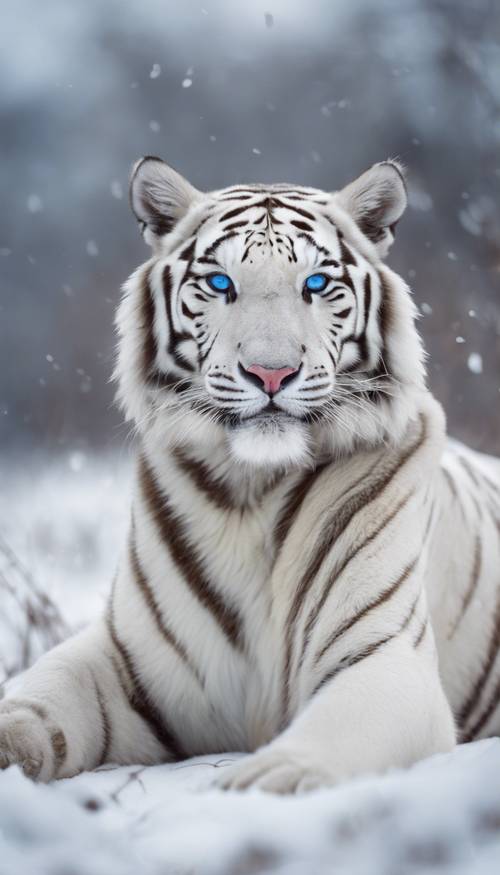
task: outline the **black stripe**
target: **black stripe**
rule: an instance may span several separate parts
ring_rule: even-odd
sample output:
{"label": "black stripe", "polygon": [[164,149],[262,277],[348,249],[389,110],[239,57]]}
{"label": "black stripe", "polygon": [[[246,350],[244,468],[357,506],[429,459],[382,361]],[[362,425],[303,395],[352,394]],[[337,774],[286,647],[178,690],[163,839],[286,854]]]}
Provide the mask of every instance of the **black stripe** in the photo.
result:
{"label": "black stripe", "polygon": [[150,268],[142,274],[141,280],[139,310],[139,326],[143,334],[143,379],[147,382],[151,376],[156,361],[157,351],[157,347],[154,329],[154,324],[155,310],[152,290],[150,284]]}
{"label": "black stripe", "polygon": [[493,691],[488,704],[484,709],[475,723],[465,735],[462,740],[466,742],[474,740],[500,704],[500,679],[499,679]]}
{"label": "black stripe", "polygon": [[478,585],[481,573],[482,561],[482,541],[480,535],[476,533],[474,545],[473,561],[468,586],[463,598],[460,611],[448,634],[448,640],[454,635],[467,610]]}
{"label": "black stripe", "polygon": [[481,673],[477,679],[470,693],[457,714],[457,720],[460,727],[464,727],[480,700],[482,694],[490,677],[497,656],[500,650],[500,591],[497,595],[497,599],[493,622],[493,630],[488,647],[484,664]]}
{"label": "black stripe", "polygon": [[422,624],[420,631],[416,637],[414,643],[414,649],[418,648],[423,639],[428,627],[428,618],[426,617]]}
{"label": "black stripe", "polygon": [[220,235],[205,251],[204,254],[204,258],[210,258],[216,252],[220,245],[221,245],[228,240],[238,236],[237,232],[233,231]]}
{"label": "black stripe", "polygon": [[178,367],[182,368],[191,372],[195,370],[194,366],[178,351],[177,346],[182,341],[194,339],[190,333],[177,331],[174,326],[172,310],[173,306],[173,294],[171,269],[169,265],[166,265],[163,271],[162,278],[163,290],[165,302],[165,307],[169,330],[167,351],[171,355]]}
{"label": "black stripe", "polygon": [[197,599],[210,613],[222,632],[233,647],[242,650],[244,646],[243,639],[243,625],[239,613],[234,606],[228,604],[223,597],[212,587],[196,554],[196,548],[187,535],[186,526],[179,515],[175,513],[168,498],[157,484],[154,475],[144,457],[140,457],[139,478],[144,499],[150,515],[155,522],[159,533],[183,579]]}
{"label": "black stripe", "polygon": [[418,557],[407,565],[402,573],[391,586],[381,592],[377,598],[373,599],[369,602],[353,616],[342,623],[331,635],[316,656],[313,662],[318,663],[325,654],[341,636],[372,611],[389,600],[414,571],[418,561]]}
{"label": "black stripe", "polygon": [[[222,510],[226,511],[235,507],[235,503],[231,492],[221,478],[214,476],[212,472],[207,464],[189,457],[181,448],[176,448],[173,452],[174,459],[179,467],[185,475],[189,477],[193,484],[209,501],[213,503]],[[235,389],[230,389],[230,387],[222,387],[226,391],[242,391]]]}
{"label": "black stripe", "polygon": [[140,563],[135,542],[135,525],[132,521],[129,545],[130,564],[134,579],[143,598],[152,615],[155,624],[160,634],[194,676],[200,685],[204,684],[196,668],[192,662],[186,649],[173,632],[168,628],[154,594]]}
{"label": "black stripe", "polygon": [[131,708],[137,713],[148,726],[151,732],[162,745],[166,753],[170,755],[172,759],[179,760],[187,758],[187,754],[171,729],[156,706],[150,701],[150,697],[141,681],[132,657],[128,649],[118,636],[115,625],[112,601],[113,597],[112,593],[106,618],[108,631],[112,642],[121,659],[127,674],[130,689],[123,687],[124,692]]}
{"label": "black stripe", "polygon": [[57,775],[67,756],[67,741],[64,732],[58,728],[53,728],[50,732],[50,738],[54,759],[54,766],[55,774]]}
{"label": "black stripe", "polygon": [[342,236],[339,233],[340,257],[341,262],[345,265],[356,265],[357,263],[353,253],[349,247],[345,242]]}
{"label": "black stripe", "polygon": [[278,552],[287,536],[290,529],[293,524],[305,498],[326,466],[325,464],[319,466],[315,469],[306,473],[293,488],[288,491],[285,496],[284,503],[281,509],[276,522],[274,534],[274,542]]}
{"label": "black stripe", "polygon": [[[325,559],[331,552],[335,543],[351,522],[357,513],[371,503],[383,492],[400,470],[419,449],[425,441],[427,432],[425,418],[420,414],[421,431],[418,439],[403,453],[398,458],[396,464],[385,470],[375,483],[369,483],[350,496],[324,527],[317,541],[317,547],[299,583],[289,609],[285,638],[284,695],[284,713],[286,713],[288,704],[291,662],[294,633],[304,603]],[[318,612],[313,608],[306,625],[311,628]],[[303,642],[302,656],[307,645],[307,639]],[[319,603],[322,605],[325,598],[325,593]]]}
{"label": "black stripe", "polygon": [[314,689],[313,696],[326,684],[335,678],[340,672],[349,668],[357,664],[375,653],[388,643],[394,640],[408,627],[415,612],[421,593],[419,592],[413,603],[411,608],[400,628],[394,633],[389,634],[368,645],[356,654],[345,657],[332,669],[324,676]]}
{"label": "black stripe", "polygon": [[101,751],[98,759],[97,766],[101,766],[108,762],[112,739],[112,732],[110,720],[106,709],[104,697],[96,678],[92,672],[92,677],[95,691],[96,699],[98,706],[100,715],[102,731],[102,742]]}
{"label": "black stripe", "polygon": [[441,467],[441,471],[444,476],[450,490],[454,499],[457,501],[458,495],[455,483],[451,474],[445,467]]}
{"label": "black stripe", "polygon": [[311,232],[315,231],[314,230],[313,226],[306,222],[299,220],[291,220],[290,223],[292,225],[303,231]]}

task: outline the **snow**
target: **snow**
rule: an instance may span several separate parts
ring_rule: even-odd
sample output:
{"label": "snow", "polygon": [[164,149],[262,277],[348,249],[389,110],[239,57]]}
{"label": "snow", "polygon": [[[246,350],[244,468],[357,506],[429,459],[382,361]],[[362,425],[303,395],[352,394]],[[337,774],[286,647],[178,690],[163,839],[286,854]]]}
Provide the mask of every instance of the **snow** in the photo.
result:
{"label": "snow", "polygon": [[27,200],[27,207],[29,212],[33,214],[43,211],[43,202],[39,195],[35,194],[30,194]]}
{"label": "snow", "polygon": [[478,353],[473,352],[469,355],[467,363],[469,370],[473,373],[477,375],[481,374],[483,370],[482,356]]}
{"label": "snow", "polygon": [[121,184],[118,180],[112,180],[110,186],[110,190],[113,197],[118,200],[123,200],[123,188]]}
{"label": "snow", "polygon": [[94,257],[98,256],[99,252],[98,246],[95,240],[89,239],[86,244],[86,251],[89,256]]}
{"label": "snow", "polygon": [[193,81],[191,78],[187,77],[183,79],[182,83],[181,83],[183,88],[188,88],[192,86],[193,82]]}
{"label": "snow", "polygon": [[150,79],[157,79],[161,74],[161,68],[160,64],[156,63],[154,63],[149,75]]}
{"label": "snow", "polygon": [[[0,875],[171,875],[265,875],[418,875],[440,871],[440,875],[493,875],[500,871],[500,738],[458,747],[452,754],[436,756],[403,772],[367,777],[303,796],[279,797],[252,791],[243,794],[225,793],[214,787],[214,777],[240,754],[206,756],[175,765],[108,767],[47,786],[30,783],[15,766],[0,774]],[[57,460],[36,459],[5,465],[1,472],[0,542],[0,657],[22,669],[28,639],[28,663],[49,645],[101,611],[127,524],[130,465],[126,458],[110,455],[98,459],[76,446]],[[61,607],[61,617],[48,598],[43,604],[47,620],[27,636],[22,600],[29,597],[37,606],[44,591]],[[17,597],[9,602],[2,587],[2,578],[13,584]]]}
{"label": "snow", "polygon": [[500,740],[494,739],[460,747],[452,754],[434,757],[403,773],[398,771],[383,777],[368,777],[299,797],[278,797],[254,791],[245,794],[223,793],[213,786],[214,775],[235,757],[205,757],[172,766],[107,768],[48,786],[33,785],[15,767],[0,775],[0,869],[3,875],[57,875],[66,871],[80,875],[171,875],[274,872],[289,875],[346,875],[388,873],[417,873],[438,871],[444,875],[494,875],[500,864],[500,798],[497,790],[500,767]]}

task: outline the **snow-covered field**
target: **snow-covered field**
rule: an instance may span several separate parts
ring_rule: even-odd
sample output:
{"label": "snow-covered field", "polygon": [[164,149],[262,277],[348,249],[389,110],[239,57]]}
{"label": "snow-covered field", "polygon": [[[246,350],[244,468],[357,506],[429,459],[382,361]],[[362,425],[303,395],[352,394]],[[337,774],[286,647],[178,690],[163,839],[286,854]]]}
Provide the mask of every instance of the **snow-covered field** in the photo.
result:
{"label": "snow-covered field", "polygon": [[[408,873],[495,875],[500,871],[500,740],[494,739],[460,747],[453,754],[434,757],[405,772],[366,778],[297,798],[270,797],[255,791],[243,795],[222,793],[211,786],[215,770],[223,767],[238,754],[202,758],[173,766],[108,768],[48,786],[33,785],[14,767],[0,774],[0,875],[231,875],[278,873],[282,875],[404,875]],[[127,521],[130,466],[125,458],[88,459],[78,452],[49,464],[35,460],[3,468],[0,488],[0,681],[68,630],[82,625],[102,607]],[[45,598],[45,592],[58,604],[59,614]]]}

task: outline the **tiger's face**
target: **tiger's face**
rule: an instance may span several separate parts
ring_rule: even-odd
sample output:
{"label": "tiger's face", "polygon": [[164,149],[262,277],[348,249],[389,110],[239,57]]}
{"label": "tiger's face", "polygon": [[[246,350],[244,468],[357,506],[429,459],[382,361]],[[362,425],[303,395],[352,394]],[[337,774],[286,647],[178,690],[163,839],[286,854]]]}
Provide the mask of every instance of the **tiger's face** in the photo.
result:
{"label": "tiger's face", "polygon": [[[380,263],[393,239],[394,229],[407,201],[400,167],[392,162],[377,165],[341,192],[333,195],[315,189],[286,185],[236,186],[203,195],[160,160],[148,158],[136,165],[131,181],[131,203],[154,255],[129,281],[118,320],[121,337],[118,366],[122,399],[132,417],[174,440],[225,441],[235,459],[257,465],[302,463],[323,445],[340,450],[378,439],[403,416],[401,380],[414,388],[422,383],[421,354],[408,292],[394,289],[394,275]],[[413,355],[412,369],[403,366],[394,352],[403,339],[406,355]]]}

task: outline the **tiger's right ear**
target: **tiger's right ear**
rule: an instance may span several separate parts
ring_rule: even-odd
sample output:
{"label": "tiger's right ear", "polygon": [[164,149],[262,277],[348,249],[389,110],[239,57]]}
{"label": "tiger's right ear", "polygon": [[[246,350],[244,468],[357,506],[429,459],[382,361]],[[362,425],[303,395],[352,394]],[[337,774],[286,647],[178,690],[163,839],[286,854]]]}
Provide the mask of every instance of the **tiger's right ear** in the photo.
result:
{"label": "tiger's right ear", "polygon": [[183,177],[161,159],[153,156],[146,156],[137,162],[133,168],[130,181],[129,193],[131,207],[139,223],[146,242],[153,247],[157,244],[159,238],[170,232],[178,221],[185,215],[192,204],[201,198],[202,194]]}

